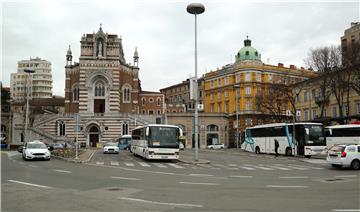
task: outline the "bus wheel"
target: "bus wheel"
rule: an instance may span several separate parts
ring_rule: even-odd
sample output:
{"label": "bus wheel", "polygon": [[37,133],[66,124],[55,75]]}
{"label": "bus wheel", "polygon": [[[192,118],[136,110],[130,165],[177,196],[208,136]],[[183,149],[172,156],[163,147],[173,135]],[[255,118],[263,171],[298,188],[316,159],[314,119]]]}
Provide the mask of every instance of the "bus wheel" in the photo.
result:
{"label": "bus wheel", "polygon": [[352,160],[350,167],[355,170],[360,169],[360,164],[359,160],[354,160],[353,162]]}
{"label": "bus wheel", "polygon": [[305,159],[306,158],[310,159],[311,157],[311,155],[305,155]]}
{"label": "bus wheel", "polygon": [[255,153],[258,154],[260,154],[260,148],[257,146],[255,149]]}
{"label": "bus wheel", "polygon": [[291,156],[292,155],[292,151],[291,148],[288,147],[285,152],[286,157],[287,156]]}

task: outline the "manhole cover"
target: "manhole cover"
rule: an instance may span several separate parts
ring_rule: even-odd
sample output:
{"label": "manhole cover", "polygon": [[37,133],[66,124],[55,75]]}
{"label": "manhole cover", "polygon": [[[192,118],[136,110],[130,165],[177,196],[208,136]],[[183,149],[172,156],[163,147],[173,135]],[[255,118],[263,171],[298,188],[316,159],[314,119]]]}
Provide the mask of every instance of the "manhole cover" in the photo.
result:
{"label": "manhole cover", "polygon": [[117,188],[109,188],[108,191],[121,191],[123,189]]}

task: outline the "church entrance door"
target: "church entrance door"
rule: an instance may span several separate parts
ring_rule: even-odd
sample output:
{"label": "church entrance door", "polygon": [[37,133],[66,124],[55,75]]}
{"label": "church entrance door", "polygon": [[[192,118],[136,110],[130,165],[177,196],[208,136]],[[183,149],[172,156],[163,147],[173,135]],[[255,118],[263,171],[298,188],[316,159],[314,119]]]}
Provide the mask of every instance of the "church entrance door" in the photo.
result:
{"label": "church entrance door", "polygon": [[99,141],[99,129],[95,126],[94,126],[90,128],[89,133],[89,146],[92,147],[96,147],[96,146]]}

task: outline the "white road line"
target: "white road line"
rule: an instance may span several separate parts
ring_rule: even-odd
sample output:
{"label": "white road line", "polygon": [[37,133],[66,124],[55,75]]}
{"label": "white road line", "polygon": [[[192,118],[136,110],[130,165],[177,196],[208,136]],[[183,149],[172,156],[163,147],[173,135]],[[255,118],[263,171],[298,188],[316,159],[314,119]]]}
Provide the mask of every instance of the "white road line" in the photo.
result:
{"label": "white road line", "polygon": [[268,185],[265,187],[270,188],[308,188],[308,186],[290,186],[276,185]]}
{"label": "white road line", "polygon": [[30,167],[37,168],[38,166],[33,165],[29,165]]}
{"label": "white road line", "polygon": [[134,167],[134,164],[130,162],[125,162],[123,163],[127,166]]}
{"label": "white road line", "polygon": [[230,167],[227,169],[232,170],[239,170],[239,168],[234,167]]}
{"label": "white road line", "polygon": [[343,212],[359,212],[360,210],[360,209],[332,209],[332,211]]}
{"label": "white road line", "polygon": [[135,178],[130,178],[120,177],[112,176],[109,178],[116,179],[128,180],[137,181],[141,179]]}
{"label": "white road line", "polygon": [[185,204],[178,203],[174,203],[158,202],[148,200],[138,199],[124,197],[121,197],[117,199],[132,201],[147,203],[151,204],[164,205],[174,206],[183,207],[196,207],[200,208],[204,206],[201,205],[194,204],[190,204],[184,203]]}
{"label": "white road line", "polygon": [[259,169],[266,170],[274,170],[274,169],[262,166],[248,164],[244,164],[247,166],[251,166]]}
{"label": "white road line", "polygon": [[241,168],[247,170],[255,170],[255,168],[248,167],[244,166],[238,166]]}
{"label": "white road line", "polygon": [[278,178],[285,179],[305,179],[310,177],[307,176],[283,176]]}
{"label": "white road line", "polygon": [[150,167],[150,165],[144,162],[138,162],[141,166],[146,167]]}
{"label": "white road line", "polygon": [[238,166],[235,164],[228,164],[228,166]]}
{"label": "white road line", "polygon": [[64,173],[73,173],[71,171],[61,170],[54,169],[54,171]]}
{"label": "white road line", "polygon": [[310,169],[299,165],[293,164],[288,164],[289,167],[293,169],[300,170],[308,170]]}
{"label": "white road line", "polygon": [[337,178],[341,178],[342,177],[347,178],[360,177],[357,175],[340,175],[336,176],[333,177]]}
{"label": "white road line", "polygon": [[214,175],[204,174],[189,174],[189,176],[193,176],[202,177],[210,177]]}
{"label": "white road line", "polygon": [[19,181],[13,180],[9,180],[7,181],[20,184],[27,185],[36,187],[45,188],[52,188],[52,187],[41,185],[29,183]]}
{"label": "white road line", "polygon": [[119,162],[115,161],[111,161],[110,164],[113,166],[119,166]]}
{"label": "white road line", "polygon": [[178,182],[181,184],[197,185],[220,185],[216,183],[204,183],[190,182]]}
{"label": "white road line", "polygon": [[152,164],[160,168],[168,168],[166,166],[160,163],[154,163]]}
{"label": "white road line", "polygon": [[168,163],[166,164],[175,168],[178,168],[183,169],[184,167],[174,164],[170,163]]}
{"label": "white road line", "polygon": [[[269,167],[276,169],[283,170],[290,170],[290,168],[282,167],[281,167],[280,163],[279,165],[277,164],[273,164]],[[262,165],[261,163],[260,165]]]}
{"label": "white road line", "polygon": [[229,177],[236,178],[253,178],[253,176],[239,176],[233,175]]}
{"label": "white road line", "polygon": [[96,162],[97,165],[104,165],[104,162]]}

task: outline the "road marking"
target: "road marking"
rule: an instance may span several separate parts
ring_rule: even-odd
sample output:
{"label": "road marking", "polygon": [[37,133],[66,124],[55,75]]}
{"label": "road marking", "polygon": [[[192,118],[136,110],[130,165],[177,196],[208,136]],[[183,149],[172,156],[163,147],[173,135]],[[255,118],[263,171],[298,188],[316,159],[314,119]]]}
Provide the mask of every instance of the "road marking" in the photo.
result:
{"label": "road marking", "polygon": [[166,205],[172,206],[187,207],[197,207],[199,208],[204,206],[201,205],[194,204],[190,204],[184,203],[185,204],[177,203],[173,203],[159,202],[147,200],[139,199],[129,198],[125,197],[121,197],[117,199],[132,201],[147,203],[151,204]]}
{"label": "road marking", "polygon": [[248,170],[255,170],[255,168],[248,167],[244,166],[239,166],[240,168]]}
{"label": "road marking", "polygon": [[193,176],[202,177],[209,177],[214,175],[204,174],[189,174],[189,176]]}
{"label": "road marking", "polygon": [[293,164],[288,164],[292,169],[301,170],[308,170],[310,169],[299,165]]}
{"label": "road marking", "polygon": [[238,166],[235,164],[228,164],[228,166]]}
{"label": "road marking", "polygon": [[52,188],[52,187],[41,185],[29,183],[19,181],[13,180],[7,180],[10,182],[21,184],[32,186],[36,187],[45,188]]}
{"label": "road marking", "polygon": [[232,170],[239,170],[239,168],[234,167],[230,167],[227,169]]}
{"label": "road marking", "polygon": [[[290,168],[282,167],[281,168],[281,164],[272,164],[272,166],[271,167],[276,169],[283,170],[290,170]],[[260,165],[262,165],[261,163]]]}
{"label": "road marking", "polygon": [[333,177],[337,178],[342,178],[340,177],[349,178],[358,177],[358,175],[340,175],[336,176]]}
{"label": "road marking", "polygon": [[136,181],[141,179],[135,178],[130,178],[120,177],[112,176],[109,178],[116,179],[129,180]]}
{"label": "road marking", "polygon": [[104,162],[96,162],[97,165],[104,165]]}
{"label": "road marking", "polygon": [[251,166],[259,169],[266,170],[272,170],[274,169],[262,166],[248,164],[244,164],[247,166]]}
{"label": "road marking", "polygon": [[119,166],[119,162],[115,161],[111,161],[110,164],[113,166]]}
{"label": "road marking", "polygon": [[220,185],[216,183],[204,183],[190,182],[178,182],[181,184],[197,185]]}
{"label": "road marking", "polygon": [[345,212],[359,212],[360,210],[360,209],[332,209],[332,211]]}
{"label": "road marking", "polygon": [[37,168],[38,166],[33,165],[29,165],[30,167]]}
{"label": "road marking", "polygon": [[124,162],[125,165],[128,166],[134,167],[134,164],[129,162]]}
{"label": "road marking", "polygon": [[233,175],[229,177],[236,178],[253,178],[253,176],[241,176]]}
{"label": "road marking", "polygon": [[268,185],[265,187],[270,188],[308,188],[308,186],[289,186],[275,185]]}
{"label": "road marking", "polygon": [[138,162],[141,166],[146,167],[150,167],[150,165],[146,163],[142,162]]}
{"label": "road marking", "polygon": [[282,176],[284,177],[280,177],[278,178],[285,179],[305,179],[309,177],[307,176]]}
{"label": "road marking", "polygon": [[71,171],[61,170],[54,169],[54,171],[64,173],[73,173]]}
{"label": "road marking", "polygon": [[160,168],[168,168],[166,166],[160,163],[154,163],[152,164]]}
{"label": "road marking", "polygon": [[178,168],[183,169],[184,167],[174,164],[170,163],[168,163],[166,164],[175,168]]}

